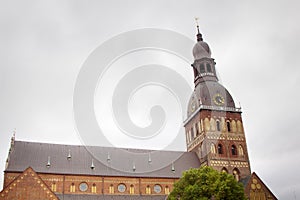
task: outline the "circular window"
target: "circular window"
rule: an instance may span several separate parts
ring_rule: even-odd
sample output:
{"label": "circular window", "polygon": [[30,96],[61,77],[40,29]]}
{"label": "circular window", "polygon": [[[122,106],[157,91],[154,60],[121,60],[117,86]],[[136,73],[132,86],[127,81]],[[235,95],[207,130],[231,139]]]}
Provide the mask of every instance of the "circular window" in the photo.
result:
{"label": "circular window", "polygon": [[155,186],[154,184],[154,192],[159,193],[160,193],[162,189],[160,185],[156,184]]}
{"label": "circular window", "polygon": [[119,184],[118,187],[118,191],[123,193],[124,192],[126,191],[126,185],[124,184]]}
{"label": "circular window", "polygon": [[88,187],[87,183],[83,182],[84,183],[80,183],[79,187],[80,191],[84,192],[87,191]]}

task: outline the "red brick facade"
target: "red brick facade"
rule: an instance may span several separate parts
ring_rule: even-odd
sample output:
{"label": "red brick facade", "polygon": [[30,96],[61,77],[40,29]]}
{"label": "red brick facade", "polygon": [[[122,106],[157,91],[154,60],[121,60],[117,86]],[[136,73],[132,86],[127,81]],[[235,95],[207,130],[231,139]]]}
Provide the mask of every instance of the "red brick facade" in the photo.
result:
{"label": "red brick facade", "polygon": [[[187,122],[185,126],[188,151],[193,151],[197,153],[202,164],[211,166],[219,171],[224,170],[232,174],[235,170],[239,179],[247,177],[251,174],[247,149],[246,141],[240,112],[231,112],[208,110],[200,110],[194,117]],[[222,152],[218,152],[220,146]]]}
{"label": "red brick facade", "polygon": [[17,176],[17,174],[13,174],[11,175],[5,174],[5,177],[10,177],[12,181],[9,184],[6,178],[5,179],[5,181],[6,185],[0,194],[0,199],[7,200],[41,200],[39,199],[48,200],[58,200],[58,199],[55,194],[51,191],[48,185],[36,174],[32,168],[27,168],[25,171]]}
{"label": "red brick facade", "polygon": [[[28,199],[46,199],[48,194],[43,191],[51,191],[53,197],[54,193],[59,194],[84,194],[99,195],[103,194],[108,195],[112,194],[125,195],[166,195],[173,189],[173,185],[177,178],[147,178],[137,177],[139,178],[131,177],[110,177],[100,176],[70,175],[46,174],[37,174],[29,167],[24,173],[5,173],[4,189],[1,194],[2,199],[12,199],[18,196],[29,197]],[[87,183],[87,191],[80,191],[80,183]],[[119,184],[124,184],[126,188],[124,192],[117,191]],[[154,190],[154,185],[158,185],[162,188],[160,192]],[[16,190],[9,189],[16,183],[20,189],[21,190],[15,189]],[[22,177],[23,177],[20,183],[17,181]],[[41,183],[45,187],[39,188]],[[33,178],[31,178],[31,174],[35,174]],[[70,189],[73,185],[74,190]],[[27,175],[30,178],[26,178]],[[146,192],[148,187],[148,193]]]}

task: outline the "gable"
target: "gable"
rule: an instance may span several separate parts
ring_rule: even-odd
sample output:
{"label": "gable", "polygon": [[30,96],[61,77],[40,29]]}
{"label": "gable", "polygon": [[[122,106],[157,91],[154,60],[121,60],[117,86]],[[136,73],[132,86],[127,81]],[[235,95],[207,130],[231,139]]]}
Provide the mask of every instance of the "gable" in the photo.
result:
{"label": "gable", "polygon": [[248,181],[245,188],[245,193],[250,200],[277,200],[277,198],[276,197],[264,183],[255,172],[253,172]]}
{"label": "gable", "polygon": [[42,199],[45,200],[58,200],[58,199],[54,193],[50,190],[44,182],[36,173],[33,169],[29,167],[21,174],[3,189],[0,193],[0,200],[12,200],[10,199],[19,200],[38,200]]}

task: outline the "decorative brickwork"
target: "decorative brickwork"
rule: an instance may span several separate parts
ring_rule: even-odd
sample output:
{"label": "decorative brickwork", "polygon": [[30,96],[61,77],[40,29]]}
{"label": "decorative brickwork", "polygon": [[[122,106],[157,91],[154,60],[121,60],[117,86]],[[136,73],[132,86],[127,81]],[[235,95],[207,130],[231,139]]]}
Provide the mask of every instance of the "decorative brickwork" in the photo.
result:
{"label": "decorative brickwork", "polygon": [[15,178],[1,191],[0,195],[0,199],[7,200],[41,200],[39,199],[48,200],[59,200],[56,196],[50,189],[44,181],[37,175],[33,169],[29,167],[25,171]]}
{"label": "decorative brickwork", "polygon": [[254,171],[251,176],[248,178],[241,181],[244,183],[245,187],[245,193],[249,200],[254,200],[258,199],[265,200],[277,200],[276,196],[272,193],[264,183],[258,176]]}
{"label": "decorative brickwork", "polygon": [[[159,195],[164,195],[168,194],[173,189],[173,185],[178,178],[150,178],[122,177],[108,177],[104,176],[78,175],[69,175],[49,174],[45,174],[38,174],[40,181],[42,181],[45,186],[57,194],[71,194],[102,195],[112,195],[110,194],[119,195]],[[10,179],[5,182],[11,182],[7,184],[10,185],[15,182],[16,177],[20,176],[24,173],[6,173],[5,177]],[[79,184],[84,183],[87,185],[86,190],[82,191]],[[159,192],[154,190],[154,185],[158,185],[162,188]],[[117,189],[120,184],[124,185],[125,187],[124,191]],[[146,190],[147,186],[151,192],[147,194]],[[113,192],[112,194],[109,187],[113,187]],[[55,191],[52,190],[55,189]]]}

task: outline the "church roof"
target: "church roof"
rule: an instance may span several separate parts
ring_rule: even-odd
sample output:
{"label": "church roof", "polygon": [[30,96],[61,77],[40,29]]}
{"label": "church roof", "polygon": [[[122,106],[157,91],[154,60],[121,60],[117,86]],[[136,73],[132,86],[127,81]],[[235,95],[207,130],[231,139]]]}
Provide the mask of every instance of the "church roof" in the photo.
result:
{"label": "church roof", "polygon": [[108,147],[88,147],[80,145],[67,145],[44,143],[39,143],[19,141],[15,141],[13,146],[9,155],[9,161],[5,172],[23,172],[26,168],[31,167],[38,173],[66,174],[79,175],[123,176],[134,177],[151,177],[174,178],[181,178],[182,172],[191,168],[196,168],[200,166],[200,163],[196,153],[192,152],[168,151],[158,151],[131,149]]}

